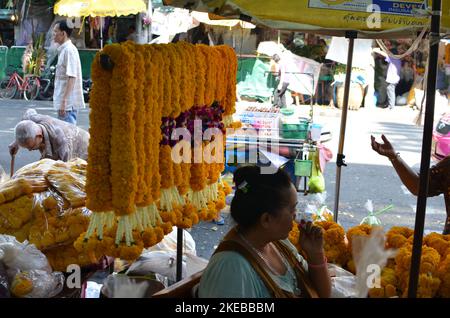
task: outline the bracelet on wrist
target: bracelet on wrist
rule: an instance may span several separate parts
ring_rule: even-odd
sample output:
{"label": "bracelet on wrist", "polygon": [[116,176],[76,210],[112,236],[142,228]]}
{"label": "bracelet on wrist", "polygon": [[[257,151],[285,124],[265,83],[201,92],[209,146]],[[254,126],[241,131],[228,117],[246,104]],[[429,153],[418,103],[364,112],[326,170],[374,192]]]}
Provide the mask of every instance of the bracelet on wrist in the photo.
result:
{"label": "bracelet on wrist", "polygon": [[319,268],[326,267],[327,265],[327,260],[326,256],[324,256],[323,261],[321,264],[311,264],[308,260],[308,267],[311,268]]}
{"label": "bracelet on wrist", "polygon": [[395,156],[393,158],[389,158],[389,159],[392,163],[397,160],[400,156],[400,153],[398,152],[396,152]]}

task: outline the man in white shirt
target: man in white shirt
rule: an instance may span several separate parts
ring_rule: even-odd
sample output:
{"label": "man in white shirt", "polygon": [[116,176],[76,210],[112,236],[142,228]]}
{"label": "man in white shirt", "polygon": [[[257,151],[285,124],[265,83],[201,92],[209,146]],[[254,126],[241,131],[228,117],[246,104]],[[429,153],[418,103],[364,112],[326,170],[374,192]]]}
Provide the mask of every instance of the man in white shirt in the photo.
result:
{"label": "man in white shirt", "polygon": [[77,115],[79,109],[85,108],[82,85],[82,79],[81,64],[78,51],[69,38],[73,30],[67,26],[66,21],[60,21],[55,24],[53,31],[54,41],[59,44],[58,51],[58,62],[56,67],[55,82],[55,86],[53,100],[55,110],[58,112],[58,119],[63,120],[72,124],[76,125]]}

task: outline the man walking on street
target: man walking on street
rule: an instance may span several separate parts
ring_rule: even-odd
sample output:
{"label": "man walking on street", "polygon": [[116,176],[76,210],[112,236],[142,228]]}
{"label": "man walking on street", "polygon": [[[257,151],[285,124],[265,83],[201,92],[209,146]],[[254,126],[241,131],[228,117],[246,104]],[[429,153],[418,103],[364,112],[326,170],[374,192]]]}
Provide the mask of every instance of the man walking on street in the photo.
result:
{"label": "man walking on street", "polygon": [[[401,69],[402,67],[402,62],[400,59],[396,58],[390,56],[386,53],[377,48],[372,51],[385,57],[385,60],[388,64],[387,74],[386,76],[388,108],[393,109],[396,104],[396,87],[400,80]],[[399,48],[399,52],[394,48],[390,48],[393,55],[399,54],[403,54],[404,51]]]}
{"label": "man walking on street", "polygon": [[55,24],[53,31],[54,41],[59,44],[58,53],[58,62],[56,68],[55,83],[55,87],[53,99],[54,107],[58,114],[58,119],[62,120],[75,125],[77,121],[77,114],[79,109],[85,108],[83,96],[81,64],[78,51],[69,38],[73,30],[67,26],[66,21],[60,21]]}

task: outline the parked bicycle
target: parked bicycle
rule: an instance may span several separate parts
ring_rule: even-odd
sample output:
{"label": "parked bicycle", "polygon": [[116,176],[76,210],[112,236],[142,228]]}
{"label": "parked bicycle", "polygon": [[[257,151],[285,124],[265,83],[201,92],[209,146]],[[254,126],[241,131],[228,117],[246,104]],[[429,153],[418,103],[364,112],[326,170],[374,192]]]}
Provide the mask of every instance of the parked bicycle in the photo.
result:
{"label": "parked bicycle", "polygon": [[22,94],[25,100],[33,100],[37,98],[39,94],[40,86],[40,82],[38,77],[30,74],[25,74],[22,78],[19,74],[15,69],[10,76],[0,81],[0,98],[9,99],[13,99],[19,91],[21,96]]}

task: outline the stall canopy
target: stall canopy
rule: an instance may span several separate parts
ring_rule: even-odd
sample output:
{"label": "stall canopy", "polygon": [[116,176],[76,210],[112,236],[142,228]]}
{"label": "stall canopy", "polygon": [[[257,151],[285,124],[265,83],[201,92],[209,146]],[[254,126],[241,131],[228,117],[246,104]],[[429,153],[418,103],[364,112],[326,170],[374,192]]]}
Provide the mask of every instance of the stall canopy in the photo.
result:
{"label": "stall canopy", "polygon": [[[374,38],[401,36],[422,29],[424,25],[429,24],[429,15],[424,5],[424,0],[312,0],[305,1],[279,0],[264,1],[245,0],[165,0],[164,3],[171,6],[184,7],[199,11],[210,12],[226,18],[244,19],[246,15],[251,18],[251,22],[274,29],[300,31],[339,36],[344,36],[347,30],[357,30],[359,38],[367,37]],[[442,18],[441,25],[443,29],[450,29],[450,1],[443,1],[442,8]],[[427,1],[431,5],[431,0]]]}
{"label": "stall canopy", "polygon": [[125,16],[146,11],[147,8],[143,0],[60,0],[55,4],[54,11],[57,15],[72,17],[87,17],[85,16],[100,17]]}
{"label": "stall canopy", "polygon": [[[94,17],[112,17],[125,16],[133,14],[137,14],[141,12],[145,12],[147,9],[145,2],[142,0],[59,0],[54,7],[54,13],[61,16],[74,17],[85,17],[89,16]],[[103,49],[103,43],[102,30],[100,30],[100,45]],[[102,23],[100,23],[100,27],[102,27]]]}
{"label": "stall canopy", "polygon": [[417,203],[413,250],[408,297],[416,297],[426,207],[433,121],[438,53],[438,44],[443,32],[450,31],[450,1],[432,0],[312,0],[305,1],[279,0],[264,1],[246,0],[164,0],[166,5],[188,8],[194,10],[212,13],[227,18],[239,18],[245,21],[276,29],[297,31],[340,36],[344,36],[349,39],[349,44],[347,60],[347,67],[337,160],[335,206],[335,220],[337,220],[339,198],[341,167],[345,165],[343,151],[347,115],[354,44],[356,38],[396,38],[416,37],[417,33],[425,28],[429,29],[430,49],[427,82],[427,94],[424,129],[423,135],[419,193]]}

